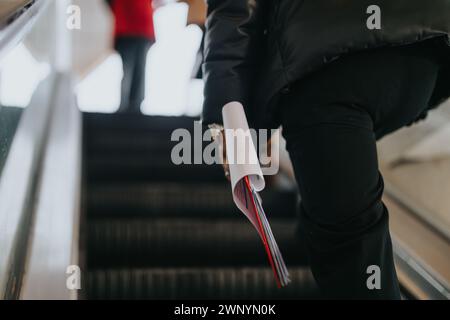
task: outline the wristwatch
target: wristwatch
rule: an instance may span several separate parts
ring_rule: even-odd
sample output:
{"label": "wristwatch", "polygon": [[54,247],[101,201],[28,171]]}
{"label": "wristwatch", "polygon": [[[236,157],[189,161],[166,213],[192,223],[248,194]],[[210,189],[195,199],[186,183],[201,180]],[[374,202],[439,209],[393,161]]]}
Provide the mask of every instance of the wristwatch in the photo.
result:
{"label": "wristwatch", "polygon": [[223,163],[222,163],[224,170],[225,177],[230,180],[230,171],[226,157],[224,152],[225,148],[224,140],[224,136],[220,137],[222,133],[223,135],[224,133],[224,129],[223,125],[218,124],[214,123],[214,124],[207,125],[211,133],[213,140],[217,142],[218,141],[220,153],[224,155],[224,159],[222,159]]}
{"label": "wristwatch", "polygon": [[216,141],[220,134],[223,133],[224,129],[223,125],[217,124],[216,123],[208,125],[208,127],[210,130],[212,138]]}

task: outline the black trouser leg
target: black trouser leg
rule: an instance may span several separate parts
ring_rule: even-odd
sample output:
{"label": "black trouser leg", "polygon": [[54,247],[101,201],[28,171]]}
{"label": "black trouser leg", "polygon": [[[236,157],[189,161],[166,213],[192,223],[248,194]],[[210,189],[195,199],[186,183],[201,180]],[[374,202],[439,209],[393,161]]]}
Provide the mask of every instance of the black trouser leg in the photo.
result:
{"label": "black trouser leg", "polygon": [[152,43],[146,39],[140,39],[140,41],[136,43],[135,60],[132,80],[130,94],[130,109],[132,112],[139,113],[141,105],[145,98],[146,84],[146,75],[147,55]]}
{"label": "black trouser leg", "polygon": [[146,60],[148,51],[151,45],[151,41],[145,38],[135,37],[121,37],[116,40],[116,50],[121,56],[123,68],[123,75],[121,87],[121,103],[119,108],[119,112],[128,112],[139,113],[141,104],[145,96],[145,80]]}
{"label": "black trouser leg", "polygon": [[[392,249],[388,227],[388,213],[381,199],[383,191],[383,180],[378,171],[375,138],[370,128],[341,124],[332,124],[322,123],[291,133],[287,138],[290,144],[289,150],[301,191],[302,201],[300,212],[300,226],[305,239],[309,258],[314,275],[324,295],[330,298],[383,298],[396,299],[400,297],[393,261]],[[380,289],[371,290],[366,286],[374,266],[379,269]],[[335,105],[328,108],[345,109],[345,106]],[[351,111],[347,110],[342,117],[351,116]],[[369,116],[366,122],[370,123]]]}
{"label": "black trouser leg", "polygon": [[119,54],[122,61],[122,65],[123,75],[121,83],[121,100],[118,112],[126,112],[129,106],[130,94],[132,83],[133,73],[134,69],[134,65],[135,47],[133,41],[126,37],[116,38],[115,49]]}
{"label": "black trouser leg", "polygon": [[393,259],[393,254],[388,222],[388,212],[382,201],[383,189],[383,180],[378,170],[376,139],[414,121],[423,114],[432,94],[438,71],[438,65],[423,52],[416,52],[414,47],[397,49],[385,49],[352,55],[339,60],[293,86],[291,92],[283,98],[282,106],[284,135],[294,168],[302,200],[300,216],[301,231],[305,240],[312,271],[325,297],[345,299],[400,299],[400,294]]}

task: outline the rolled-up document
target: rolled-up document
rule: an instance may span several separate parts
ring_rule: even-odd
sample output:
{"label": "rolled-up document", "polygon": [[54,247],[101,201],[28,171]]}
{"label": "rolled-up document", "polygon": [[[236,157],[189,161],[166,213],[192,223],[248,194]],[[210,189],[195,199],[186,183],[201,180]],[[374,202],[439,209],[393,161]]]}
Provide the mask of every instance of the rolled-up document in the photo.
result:
{"label": "rolled-up document", "polygon": [[288,272],[280,251],[276,242],[262,206],[262,201],[258,193],[264,189],[265,185],[264,177],[260,166],[256,150],[248,124],[243,106],[238,102],[231,102],[223,107],[222,111],[225,134],[225,139],[227,154],[227,159],[229,166],[233,199],[236,205],[246,216],[254,226],[262,240],[271,266],[274,272],[277,284],[280,287],[287,285],[290,281]]}

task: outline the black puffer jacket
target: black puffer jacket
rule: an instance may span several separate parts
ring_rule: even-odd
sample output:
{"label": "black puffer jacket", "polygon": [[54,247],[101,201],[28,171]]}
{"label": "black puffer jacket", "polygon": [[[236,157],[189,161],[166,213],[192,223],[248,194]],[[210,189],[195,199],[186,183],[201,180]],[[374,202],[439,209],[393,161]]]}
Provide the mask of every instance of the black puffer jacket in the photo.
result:
{"label": "black puffer jacket", "polygon": [[[278,125],[273,113],[279,94],[288,89],[290,84],[317,70],[325,64],[338,58],[346,53],[386,46],[404,45],[435,38],[442,43],[442,50],[450,49],[450,0],[209,0],[204,68],[205,78],[205,99],[203,115],[203,123],[221,123],[221,110],[223,105],[231,101],[239,101],[243,103],[254,126],[265,127],[273,127]],[[435,105],[450,95],[450,68],[444,64],[431,104]],[[378,5],[381,10],[381,29],[369,30],[366,22],[371,15],[367,10],[370,5]],[[448,58],[450,67],[450,52],[446,52]]]}

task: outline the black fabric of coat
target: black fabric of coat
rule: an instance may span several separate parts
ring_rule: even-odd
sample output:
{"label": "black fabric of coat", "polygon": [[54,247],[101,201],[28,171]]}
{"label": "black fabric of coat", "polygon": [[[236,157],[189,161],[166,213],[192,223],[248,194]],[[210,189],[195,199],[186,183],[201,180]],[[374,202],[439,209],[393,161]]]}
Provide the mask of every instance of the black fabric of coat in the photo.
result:
{"label": "black fabric of coat", "polygon": [[[429,108],[434,107],[450,95],[450,0],[434,0],[430,1],[418,0],[208,0],[208,12],[204,67],[205,83],[205,96],[203,119],[205,124],[222,122],[221,109],[228,102],[239,101],[244,104],[248,116],[255,127],[276,127],[279,123],[276,110],[279,94],[288,91],[291,84],[316,71],[326,64],[349,53],[382,47],[406,45],[432,39],[437,51],[444,56],[439,78]],[[381,10],[381,29],[370,30],[367,26],[367,21],[372,14],[367,12],[370,5],[377,5]]]}

